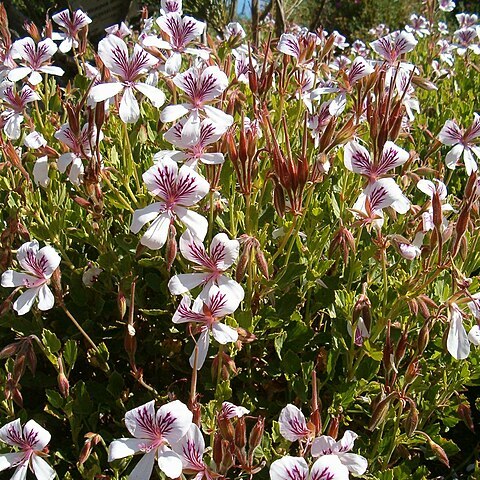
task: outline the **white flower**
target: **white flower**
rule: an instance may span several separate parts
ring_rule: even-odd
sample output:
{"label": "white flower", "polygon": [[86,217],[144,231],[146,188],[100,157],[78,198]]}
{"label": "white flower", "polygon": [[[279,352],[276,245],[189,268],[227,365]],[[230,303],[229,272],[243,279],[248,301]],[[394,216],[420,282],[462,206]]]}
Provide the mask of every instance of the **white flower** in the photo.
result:
{"label": "white flower", "polygon": [[464,162],[466,171],[468,175],[477,170],[478,167],[473,154],[480,159],[480,146],[474,144],[475,139],[480,136],[480,115],[474,112],[474,119],[472,124],[467,130],[463,131],[454,120],[447,120],[438,137],[441,143],[452,147],[445,159],[448,168],[455,169],[462,155]]}
{"label": "white flower", "polygon": [[140,460],[130,474],[129,479],[150,479],[156,458],[160,469],[167,477],[174,479],[179,477],[182,473],[182,460],[169,446],[179,442],[188,431],[192,422],[193,416],[185,404],[177,400],[160,407],[155,413],[155,402],[152,401],[125,413],[125,425],[134,438],[123,438],[115,440],[109,445],[109,462],[136,454],[141,453],[145,456]]}
{"label": "white flower", "polygon": [[3,273],[1,279],[1,285],[4,287],[25,287],[28,289],[18,297],[13,304],[13,308],[19,315],[23,315],[29,312],[36,298],[38,297],[38,308],[43,311],[51,309],[54,305],[54,297],[48,286],[51,277],[53,273],[59,266],[61,259],[57,252],[50,246],[46,246],[39,250],[39,243],[35,240],[34,241],[25,243],[17,250],[17,259],[24,272],[17,272],[12,270],[8,270]]}
{"label": "white flower", "polygon": [[249,413],[249,410],[242,406],[237,406],[229,402],[224,401],[222,404],[220,415],[227,419],[231,419],[235,417],[239,418]]}
{"label": "white flower", "polygon": [[119,114],[124,123],[135,123],[141,115],[138,102],[133,91],[138,91],[150,100],[154,107],[159,108],[165,101],[165,94],[156,87],[139,81],[140,77],[146,74],[150,68],[157,64],[157,59],[143,49],[139,44],[135,44],[133,53],[130,57],[125,41],[115,35],[109,35],[99,42],[98,53],[103,62],[112,73],[120,81],[100,84],[93,87],[90,92],[90,98],[95,102],[100,102],[111,98],[123,91],[122,99],[120,103]]}
{"label": "white flower", "polygon": [[344,435],[339,441],[335,441],[332,437],[324,435],[317,438],[312,442],[311,453],[313,457],[318,457],[335,455],[340,461],[349,471],[355,475],[363,475],[368,467],[368,462],[363,456],[348,452],[353,448],[355,439],[359,436],[351,430],[347,430]]}
{"label": "white flower", "polygon": [[234,312],[238,307],[242,299],[231,294],[231,290],[227,286],[223,285],[219,287],[215,285],[211,285],[205,299],[198,297],[191,306],[191,298],[187,295],[184,296],[173,317],[173,321],[175,324],[192,322],[201,324],[201,333],[197,342],[197,346],[190,358],[190,366],[194,367],[196,356],[196,367],[199,371],[203,365],[207,355],[210,341],[210,331],[217,342],[223,345],[232,342],[236,342],[238,338],[238,334],[236,330],[220,322],[222,318]]}
{"label": "white flower", "polygon": [[310,472],[307,464],[304,458],[287,456],[273,462],[270,467],[270,480],[348,480],[349,477],[348,470],[340,461],[336,455],[325,455],[317,460],[313,465]]}
{"label": "white flower", "polygon": [[38,480],[53,480],[57,474],[52,468],[43,458],[46,455],[41,451],[49,444],[51,437],[50,433],[33,420],[28,421],[22,428],[20,418],[7,424],[0,429],[0,440],[9,445],[15,447],[20,450],[13,453],[0,454],[0,471],[10,468],[16,468],[11,480],[25,480],[27,476],[27,472],[29,468],[35,475]]}
{"label": "white flower", "polygon": [[458,360],[465,359],[469,356],[470,350],[470,344],[467,333],[463,324],[463,315],[456,303],[451,303],[449,310],[449,316],[450,320],[449,329],[447,340],[447,349],[454,358]]}
{"label": "white flower", "polygon": [[11,52],[12,58],[23,60],[23,65],[12,69],[8,75],[10,81],[15,82],[24,78],[29,75],[28,80],[30,84],[35,85],[39,84],[42,80],[42,73],[61,76],[65,73],[61,68],[49,65],[51,57],[57,50],[57,46],[52,40],[48,38],[36,44],[33,39],[29,37],[25,37],[15,42],[12,46]]}
{"label": "white flower", "polygon": [[75,11],[71,11],[66,9],[53,15],[52,20],[60,26],[63,32],[59,33],[54,32],[52,36],[53,40],[63,40],[58,49],[63,53],[67,53],[73,48],[78,48],[78,34],[80,30],[92,22],[92,21],[82,10],[78,9]]}
{"label": "white flower", "polygon": [[135,211],[130,229],[134,233],[138,233],[146,223],[152,222],[140,241],[144,245],[151,249],[160,249],[166,242],[170,225],[176,218],[180,221],[199,238],[204,239],[208,229],[208,221],[202,216],[187,208],[196,204],[207,194],[210,188],[209,183],[194,170],[185,164],[179,169],[177,163],[168,157],[164,157],[153,165],[148,171],[143,174],[143,179],[147,186],[148,190],[161,200],[143,208]]}
{"label": "white flower", "polygon": [[225,233],[219,233],[212,240],[210,247],[210,253],[207,253],[201,240],[188,230],[180,237],[180,250],[184,258],[196,264],[197,268],[201,272],[176,275],[170,279],[168,286],[171,293],[175,295],[184,294],[196,287],[202,284],[203,288],[200,297],[207,300],[211,285],[225,286],[230,291],[230,295],[240,303],[244,297],[244,290],[238,283],[224,274],[233,264],[238,257],[240,245],[238,240],[230,240]]}

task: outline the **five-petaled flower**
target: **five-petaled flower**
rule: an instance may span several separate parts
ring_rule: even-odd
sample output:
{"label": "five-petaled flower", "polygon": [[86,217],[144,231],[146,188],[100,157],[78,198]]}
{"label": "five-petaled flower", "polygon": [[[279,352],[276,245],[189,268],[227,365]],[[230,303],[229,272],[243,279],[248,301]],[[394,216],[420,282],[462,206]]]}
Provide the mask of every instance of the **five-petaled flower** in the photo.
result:
{"label": "five-petaled flower", "polygon": [[220,322],[222,318],[234,312],[238,307],[243,298],[231,294],[231,290],[225,285],[211,285],[207,293],[206,298],[198,297],[192,304],[191,299],[188,295],[184,296],[173,317],[173,323],[183,323],[192,322],[201,324],[200,335],[195,349],[190,358],[190,363],[192,368],[196,365],[197,370],[201,369],[205,361],[208,351],[210,340],[210,330],[216,341],[223,345],[227,343],[237,341],[238,337],[238,331]]}
{"label": "five-petaled flower", "polygon": [[98,53],[103,62],[111,72],[119,81],[104,83],[94,86],[90,92],[90,98],[95,102],[101,102],[113,97],[123,91],[122,99],[120,103],[119,114],[124,123],[135,123],[141,114],[138,102],[134,94],[135,89],[146,96],[157,109],[165,103],[165,94],[157,87],[141,82],[140,78],[146,74],[150,68],[157,64],[157,59],[143,49],[139,44],[135,44],[133,55],[129,55],[128,48],[124,40],[115,35],[109,35],[99,42]]}
{"label": "five-petaled flower", "polygon": [[347,430],[339,441],[335,441],[332,437],[323,435],[315,439],[312,444],[311,451],[312,456],[317,457],[329,456],[332,455],[337,456],[340,461],[349,471],[355,475],[363,475],[368,467],[368,462],[363,456],[352,453],[348,453],[353,447],[355,439],[359,436],[351,430]]}
{"label": "five-petaled flower", "polygon": [[185,164],[179,170],[177,162],[165,156],[142,175],[149,191],[161,200],[143,208],[135,211],[130,229],[134,233],[138,233],[146,223],[153,221],[139,242],[151,249],[160,249],[166,242],[170,225],[176,218],[180,221],[199,238],[203,239],[207,233],[208,223],[204,217],[188,208],[199,202],[208,192],[210,187],[209,183],[194,170]]}
{"label": "five-petaled flower", "polygon": [[223,286],[228,289],[230,295],[237,298],[238,302],[242,301],[244,297],[244,291],[240,284],[223,274],[231,267],[238,257],[240,244],[236,239],[230,240],[225,233],[219,233],[212,240],[210,247],[210,253],[207,253],[201,240],[188,230],[180,237],[180,250],[184,258],[198,265],[197,269],[202,270],[196,273],[178,274],[171,278],[168,284],[171,293],[175,295],[184,294],[201,284],[203,288],[200,294],[201,299],[207,300],[211,285]]}
{"label": "five-petaled flower", "polygon": [[40,96],[27,85],[23,86],[20,92],[16,92],[13,84],[6,82],[0,92],[0,97],[4,103],[6,108],[1,114],[1,118],[4,123],[3,129],[7,137],[11,139],[18,139],[21,134],[21,130],[20,126],[24,119],[23,113],[28,103],[40,100]]}
{"label": "five-petaled flower", "polygon": [[27,472],[29,468],[35,475],[38,480],[51,480],[56,477],[56,473],[50,465],[43,459],[46,455],[42,450],[47,446],[51,438],[50,433],[33,420],[28,421],[22,428],[20,418],[3,426],[0,430],[0,440],[5,443],[19,450],[12,453],[0,454],[0,471],[10,468],[16,468],[11,480],[25,480],[27,476]]}
{"label": "five-petaled flower", "polygon": [[480,159],[480,146],[474,144],[474,140],[480,136],[480,115],[474,112],[474,120],[471,126],[467,130],[463,131],[454,120],[447,120],[438,137],[441,143],[452,147],[445,159],[447,167],[451,169],[455,169],[462,154],[467,174],[469,175],[473,172],[477,171],[478,167],[473,155],[474,154]]}
{"label": "five-petaled flower", "polygon": [[16,41],[12,46],[11,53],[12,58],[23,60],[23,65],[12,69],[7,76],[10,81],[15,82],[29,76],[28,80],[31,85],[38,85],[42,80],[42,73],[61,76],[65,73],[60,67],[50,65],[50,60],[57,50],[57,46],[52,40],[48,38],[36,44],[34,40],[29,37],[25,37]]}
{"label": "five-petaled flower", "polygon": [[113,441],[109,447],[109,462],[136,454],[143,453],[144,457],[140,460],[130,474],[129,479],[150,479],[156,458],[160,469],[168,478],[178,478],[182,473],[182,459],[169,447],[180,441],[188,431],[192,422],[193,415],[185,404],[177,400],[162,406],[155,412],[155,402],[151,401],[125,413],[125,425],[134,438],[121,438]]}
{"label": "five-petaled flower", "polygon": [[225,113],[219,109],[207,104],[221,95],[227,87],[229,82],[225,73],[220,70],[218,66],[210,66],[203,69],[192,67],[185,72],[177,74],[173,80],[174,84],[186,94],[188,102],[180,104],[167,106],[162,112],[160,118],[162,122],[172,122],[190,113],[190,115],[184,127],[188,129],[192,128],[191,125],[200,121],[199,112],[201,111],[220,128],[226,129],[233,124],[233,117]]}
{"label": "five-petaled flower", "polygon": [[39,250],[39,243],[35,240],[33,241],[24,243],[17,251],[17,259],[24,272],[17,272],[13,270],[8,270],[3,273],[1,279],[1,285],[4,287],[25,287],[28,289],[18,297],[13,304],[13,308],[19,315],[23,315],[30,311],[35,299],[38,297],[38,308],[43,311],[51,309],[54,305],[54,297],[48,286],[51,277],[53,273],[59,266],[61,259],[57,252],[50,246],[45,246]]}
{"label": "five-petaled flower", "polygon": [[64,10],[53,15],[52,20],[60,26],[63,31],[62,33],[54,32],[52,36],[53,40],[63,40],[59,46],[59,50],[63,53],[68,53],[72,48],[77,48],[79,44],[78,41],[78,32],[93,21],[80,9],[71,12],[67,9]]}
{"label": "five-petaled flower", "polygon": [[418,42],[413,35],[414,34],[404,31],[396,31],[370,43],[372,50],[382,57],[387,63],[391,65],[395,64],[400,57],[404,54],[412,51]]}

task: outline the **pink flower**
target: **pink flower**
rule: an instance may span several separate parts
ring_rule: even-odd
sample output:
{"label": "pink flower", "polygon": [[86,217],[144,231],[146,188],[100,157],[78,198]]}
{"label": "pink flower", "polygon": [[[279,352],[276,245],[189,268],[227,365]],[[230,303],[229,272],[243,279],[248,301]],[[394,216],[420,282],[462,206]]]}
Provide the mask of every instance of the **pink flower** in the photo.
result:
{"label": "pink flower", "polygon": [[222,285],[219,287],[215,285],[211,285],[204,299],[199,296],[191,305],[191,298],[187,295],[184,296],[173,317],[173,322],[177,324],[193,322],[201,325],[200,329],[201,333],[197,343],[196,349],[190,358],[190,366],[194,367],[196,356],[196,367],[199,371],[204,363],[207,355],[210,341],[210,331],[216,341],[223,345],[232,342],[236,342],[238,338],[238,334],[236,330],[220,322],[225,316],[233,313],[238,307],[242,299],[235,295],[231,295],[231,291],[228,286]]}
{"label": "pink flower", "polygon": [[4,287],[25,287],[28,289],[16,299],[13,305],[14,310],[21,316],[29,312],[36,298],[38,297],[38,308],[43,311],[51,309],[54,305],[54,297],[48,286],[51,277],[53,273],[59,266],[61,259],[57,252],[50,246],[46,246],[39,250],[39,243],[35,240],[33,241],[24,243],[17,251],[17,259],[24,272],[17,272],[12,270],[8,270],[3,273],[1,279],[1,285]]}
{"label": "pink flower", "polygon": [[165,94],[158,88],[140,81],[140,78],[146,74],[150,68],[157,64],[157,59],[144,50],[140,45],[135,44],[134,51],[130,57],[125,41],[115,35],[109,35],[99,43],[98,52],[103,62],[119,81],[100,84],[93,87],[90,92],[90,98],[95,102],[101,102],[113,97],[123,91],[122,99],[120,103],[119,114],[124,123],[135,123],[140,115],[139,104],[133,92],[138,91],[149,99],[154,107],[159,108],[165,101]]}
{"label": "pink flower", "polygon": [[202,284],[203,289],[200,295],[202,299],[207,300],[211,285],[223,286],[230,291],[231,299],[235,298],[240,303],[244,297],[244,290],[238,283],[224,274],[233,264],[238,257],[240,244],[237,240],[229,240],[225,233],[219,233],[212,240],[210,247],[210,253],[207,253],[201,240],[188,230],[180,237],[180,250],[184,258],[196,264],[197,268],[201,272],[176,275],[170,279],[168,285],[170,292],[174,295],[184,294],[196,287]]}
{"label": "pink flower", "polygon": [[12,58],[23,60],[23,65],[12,69],[8,75],[8,79],[13,82],[20,80],[29,75],[28,80],[30,84],[35,85],[39,84],[42,80],[41,73],[61,76],[65,73],[61,68],[49,65],[51,58],[57,50],[57,46],[52,40],[48,38],[36,44],[33,39],[29,37],[25,37],[13,43],[11,52]]}
{"label": "pink flower", "polygon": [[208,223],[206,219],[197,213],[187,208],[196,204],[208,193],[210,186],[207,181],[191,168],[185,165],[179,169],[175,161],[166,157],[157,162],[147,171],[142,175],[149,191],[160,200],[144,208],[135,211],[130,229],[134,233],[138,233],[146,223],[152,222],[140,241],[144,245],[154,250],[162,247],[166,242],[170,225],[176,218],[186,225],[187,229],[192,231],[198,237],[203,239],[207,233]]}
{"label": "pink flower", "polygon": [[130,474],[129,478],[148,479],[151,475],[156,458],[160,469],[168,478],[179,478],[182,472],[182,459],[169,447],[179,441],[189,430],[193,416],[185,404],[177,400],[160,407],[155,413],[155,402],[152,401],[125,413],[125,425],[134,438],[123,438],[115,440],[109,445],[109,462],[143,452],[144,457],[140,460]]}
{"label": "pink flower", "polygon": [[54,32],[52,36],[53,40],[63,40],[58,49],[63,53],[67,53],[73,48],[78,48],[78,34],[80,30],[92,22],[92,21],[82,10],[78,9],[75,11],[71,11],[66,9],[53,15],[52,20],[60,26],[63,31],[62,33],[56,33]]}
{"label": "pink flower", "polygon": [[7,424],[0,429],[0,440],[5,443],[19,450],[13,453],[0,454],[0,471],[10,468],[16,468],[12,479],[17,480],[26,480],[28,468],[33,472],[38,480],[52,480],[56,477],[56,473],[48,463],[42,458],[46,455],[41,451],[49,444],[51,437],[50,433],[33,420],[28,421],[22,428],[20,418]]}
{"label": "pink flower", "polygon": [[447,120],[438,137],[441,143],[445,145],[452,146],[445,159],[448,168],[455,169],[460,159],[463,155],[464,164],[468,175],[477,170],[478,167],[473,155],[474,154],[480,159],[480,146],[475,144],[475,139],[480,136],[480,115],[474,112],[474,119],[472,125],[464,131],[458,125],[454,120]]}

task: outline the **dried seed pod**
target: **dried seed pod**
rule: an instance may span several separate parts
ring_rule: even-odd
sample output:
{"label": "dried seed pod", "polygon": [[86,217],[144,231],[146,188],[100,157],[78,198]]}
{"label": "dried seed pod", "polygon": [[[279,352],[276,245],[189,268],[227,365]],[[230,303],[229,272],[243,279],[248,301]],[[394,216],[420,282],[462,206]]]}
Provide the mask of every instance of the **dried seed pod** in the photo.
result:
{"label": "dried seed pod", "polygon": [[386,397],[377,404],[373,411],[371,419],[369,423],[368,430],[372,431],[378,426],[385,421],[389,412],[391,403],[395,397],[399,397],[397,392],[392,392]]}

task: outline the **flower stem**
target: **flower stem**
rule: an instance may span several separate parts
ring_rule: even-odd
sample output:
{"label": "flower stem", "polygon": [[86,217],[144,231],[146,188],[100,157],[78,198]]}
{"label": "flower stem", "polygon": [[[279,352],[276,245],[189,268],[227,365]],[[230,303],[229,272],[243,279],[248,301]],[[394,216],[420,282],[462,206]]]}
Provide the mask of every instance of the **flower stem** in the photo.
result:
{"label": "flower stem", "polygon": [[97,346],[86,332],[77,321],[67,308],[62,301],[61,307],[72,322],[84,337],[91,346],[96,352],[96,353],[100,353],[100,352]]}

